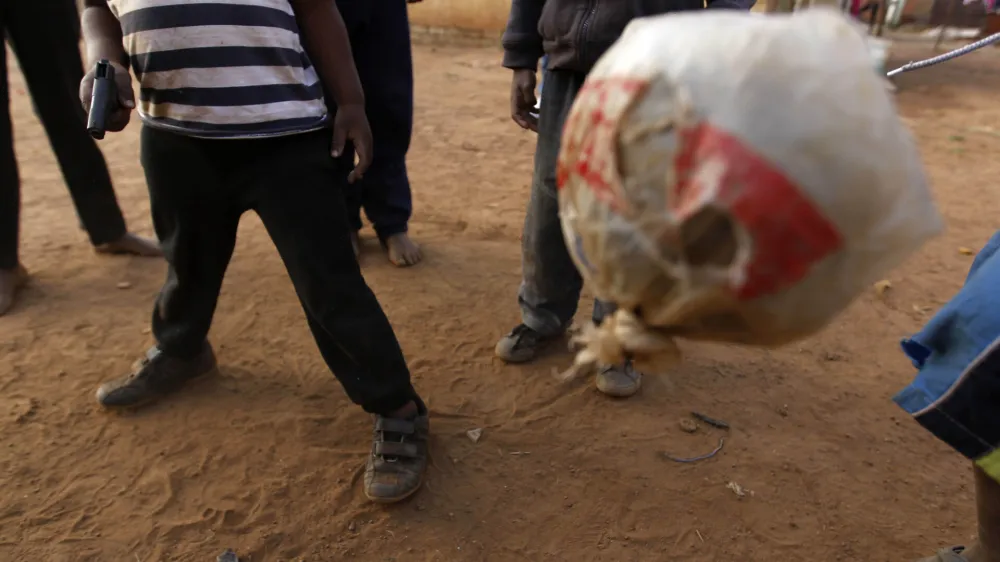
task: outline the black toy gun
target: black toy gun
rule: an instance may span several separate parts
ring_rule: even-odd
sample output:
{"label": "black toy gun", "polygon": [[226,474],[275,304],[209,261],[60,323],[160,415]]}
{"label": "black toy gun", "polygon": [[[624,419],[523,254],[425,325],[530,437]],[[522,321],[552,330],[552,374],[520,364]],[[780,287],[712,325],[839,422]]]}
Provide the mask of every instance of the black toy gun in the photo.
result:
{"label": "black toy gun", "polygon": [[95,139],[100,140],[104,138],[107,126],[107,120],[110,114],[119,108],[115,77],[115,70],[108,60],[100,60],[96,66],[95,75],[89,112],[87,126],[88,133]]}

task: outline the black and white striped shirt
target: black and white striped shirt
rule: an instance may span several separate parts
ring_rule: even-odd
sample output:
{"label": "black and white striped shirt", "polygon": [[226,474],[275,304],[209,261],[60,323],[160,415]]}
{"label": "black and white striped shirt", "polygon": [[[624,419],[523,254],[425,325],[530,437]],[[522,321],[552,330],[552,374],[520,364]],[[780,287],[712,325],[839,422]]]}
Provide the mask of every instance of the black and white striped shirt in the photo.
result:
{"label": "black and white striped shirt", "polygon": [[283,135],[316,130],[325,126],[329,118],[321,83],[302,46],[295,16],[287,0],[108,0],[110,8],[120,22],[124,38],[124,46],[140,86],[137,104],[138,113],[145,124],[191,136],[215,138],[240,138]]}

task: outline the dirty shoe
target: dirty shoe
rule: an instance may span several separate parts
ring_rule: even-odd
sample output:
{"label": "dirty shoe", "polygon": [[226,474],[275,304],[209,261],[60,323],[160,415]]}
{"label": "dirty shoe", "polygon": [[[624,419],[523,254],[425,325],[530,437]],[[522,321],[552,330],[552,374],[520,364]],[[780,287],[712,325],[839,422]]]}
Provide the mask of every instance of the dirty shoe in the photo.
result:
{"label": "dirty shoe", "polygon": [[598,374],[596,378],[596,385],[599,391],[607,395],[615,397],[628,397],[637,393],[641,387],[642,377],[642,373],[636,371],[631,361],[627,361],[620,365],[610,366],[604,367]]}
{"label": "dirty shoe", "polygon": [[524,324],[518,324],[511,332],[500,339],[495,348],[495,353],[499,358],[508,363],[521,363],[530,361],[535,358],[540,349],[555,338],[544,336]]}
{"label": "dirty shoe", "polygon": [[206,342],[202,352],[193,359],[185,360],[167,356],[157,347],[151,348],[143,359],[139,361],[128,375],[105,383],[98,388],[96,395],[98,402],[106,408],[130,408],[140,406],[156,400],[177,391],[190,381],[210,373],[216,368],[216,358],[210,345]]}
{"label": "dirty shoe", "polygon": [[375,416],[373,443],[364,474],[364,494],[372,501],[385,504],[398,502],[414,494],[421,486],[428,462],[428,453],[429,417],[425,409],[412,419],[403,419],[380,416]]}

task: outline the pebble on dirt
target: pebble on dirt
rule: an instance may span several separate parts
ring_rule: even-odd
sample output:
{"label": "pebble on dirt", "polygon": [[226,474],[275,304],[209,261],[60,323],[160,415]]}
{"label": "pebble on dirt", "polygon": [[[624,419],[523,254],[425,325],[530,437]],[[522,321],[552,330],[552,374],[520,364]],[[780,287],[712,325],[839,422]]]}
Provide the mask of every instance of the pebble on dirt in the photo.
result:
{"label": "pebble on dirt", "polygon": [[699,425],[692,420],[688,419],[682,419],[678,422],[681,430],[687,433],[694,433],[699,429]]}
{"label": "pebble on dirt", "polygon": [[877,295],[882,296],[890,289],[892,288],[892,283],[888,280],[882,280],[874,283],[874,288]]}

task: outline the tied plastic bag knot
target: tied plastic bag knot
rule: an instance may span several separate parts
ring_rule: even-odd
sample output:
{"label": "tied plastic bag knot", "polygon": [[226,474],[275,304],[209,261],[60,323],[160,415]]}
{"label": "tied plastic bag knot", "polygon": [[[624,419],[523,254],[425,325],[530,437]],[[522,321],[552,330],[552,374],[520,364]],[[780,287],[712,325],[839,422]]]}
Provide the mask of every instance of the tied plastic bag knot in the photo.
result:
{"label": "tied plastic bag knot", "polygon": [[571,339],[571,344],[578,349],[574,364],[570,369],[560,375],[561,380],[568,381],[593,372],[602,365],[617,365],[630,358],[638,371],[648,373],[663,372],[678,364],[681,359],[681,352],[673,338],[659,330],[647,326],[632,312],[620,309],[605,319],[600,325],[588,324],[584,325],[580,333]]}

